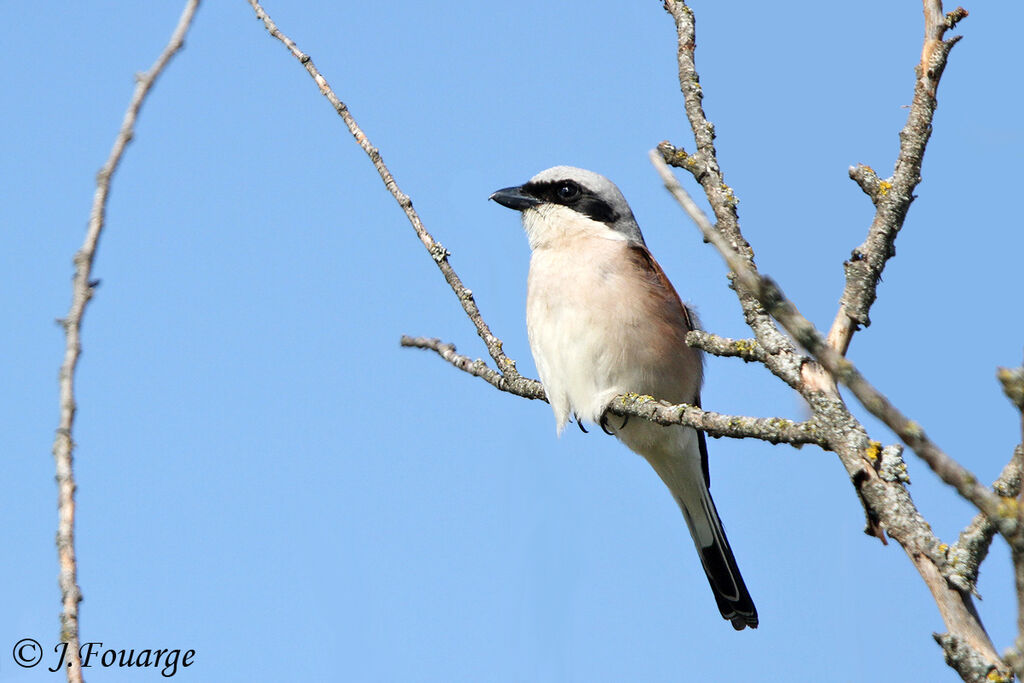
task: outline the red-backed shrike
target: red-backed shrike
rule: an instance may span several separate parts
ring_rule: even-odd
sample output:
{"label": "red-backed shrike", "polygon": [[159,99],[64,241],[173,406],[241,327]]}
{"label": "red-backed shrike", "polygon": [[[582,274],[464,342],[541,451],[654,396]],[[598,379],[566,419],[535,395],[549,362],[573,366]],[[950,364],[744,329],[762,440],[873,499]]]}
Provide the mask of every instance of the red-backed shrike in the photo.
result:
{"label": "red-backed shrike", "polygon": [[609,179],[587,170],[560,165],[540,173],[523,185],[499,190],[490,197],[503,206],[520,211],[532,252],[528,279],[527,326],[533,356],[560,432],[571,416],[596,423],[646,459],[669,488],[682,511],[723,617],[738,630],[759,625],[756,610],[740,573],[709,490],[708,459],[704,434],[686,426],[663,426],[641,419],[610,419],[605,410],[614,396],[634,392],[673,402],[700,405],[702,355],[685,343],[686,334],[697,327],[694,318],[646,247],[634,215],[619,189]]}

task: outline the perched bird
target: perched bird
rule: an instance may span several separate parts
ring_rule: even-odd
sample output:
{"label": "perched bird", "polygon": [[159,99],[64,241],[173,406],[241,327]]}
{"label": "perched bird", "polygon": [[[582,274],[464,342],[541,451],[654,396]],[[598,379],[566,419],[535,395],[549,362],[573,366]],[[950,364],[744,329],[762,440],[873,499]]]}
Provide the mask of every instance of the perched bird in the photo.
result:
{"label": "perched bird", "polygon": [[700,405],[703,360],[699,351],[685,344],[686,333],[696,328],[694,316],[682,302],[664,272],[647,249],[633,213],[617,186],[599,174],[575,167],[559,166],[541,172],[524,185],[498,190],[489,198],[520,213],[532,252],[528,279],[527,324],[532,353],[560,432],[571,417],[596,423],[645,458],[667,485],[683,513],[722,615],[737,630],[758,625],[757,612],[742,578],[709,490],[708,459],[704,434],[686,426],[662,426],[639,418],[625,419],[606,413],[609,403],[617,395],[634,392],[673,402]]}

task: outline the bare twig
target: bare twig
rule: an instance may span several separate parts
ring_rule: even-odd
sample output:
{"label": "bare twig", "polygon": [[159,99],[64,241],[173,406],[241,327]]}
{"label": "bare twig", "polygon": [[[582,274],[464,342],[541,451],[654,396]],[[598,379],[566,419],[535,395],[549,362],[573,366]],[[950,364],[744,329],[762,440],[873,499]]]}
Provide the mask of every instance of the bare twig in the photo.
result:
{"label": "bare twig", "polygon": [[[795,422],[782,418],[758,418],[720,414],[686,404],[670,404],[652,397],[633,393],[619,396],[613,399],[608,408],[611,414],[622,416],[636,416],[664,425],[683,425],[702,430],[712,437],[753,438],[776,444],[787,443],[795,445],[814,444],[824,447],[826,442],[815,422]],[[401,346],[432,350],[455,367],[469,374],[483,379],[496,388],[525,398],[546,400],[542,385],[537,381],[524,378],[522,383],[514,386],[508,384],[500,373],[489,367],[480,359],[474,360],[457,353],[454,345],[432,338],[402,336]]]}
{"label": "bare twig", "polygon": [[997,378],[1000,382],[1006,395],[1020,411],[1024,412],[1024,367],[1012,368],[1005,368],[1001,367],[997,369]]}
{"label": "bare twig", "polygon": [[860,164],[849,167],[849,175],[871,199],[873,203],[878,204],[880,198],[886,197],[892,189],[892,185],[891,181],[880,179],[877,174],[871,167]]}
{"label": "bare twig", "polygon": [[84,243],[74,257],[75,272],[72,282],[72,299],[68,315],[59,321],[65,331],[66,343],[64,360],[59,373],[60,399],[60,418],[53,447],[56,468],[59,522],[57,534],[57,544],[60,567],[59,583],[62,595],[61,640],[67,644],[67,680],[79,682],[83,680],[79,650],[79,604],[82,598],[77,581],[77,566],[75,548],[75,496],[76,486],[73,470],[73,428],[76,409],[74,380],[81,349],[80,333],[85,311],[95,288],[91,273],[97,247],[104,225],[111,180],[134,133],[134,126],[143,102],[157,79],[171,59],[181,48],[200,0],[188,0],[169,42],[149,70],[137,75],[135,88],[109,157],[97,175],[97,184]]}
{"label": "bare twig", "polygon": [[[951,572],[949,579],[960,590],[977,595],[976,586],[980,564],[985,558],[996,530],[995,526],[986,515],[979,513],[960,534],[957,542],[949,550],[948,555]],[[1022,474],[1024,474],[1024,444],[1016,446],[1012,457],[992,487],[996,494],[1005,498],[1016,498],[1021,492]]]}
{"label": "bare twig", "polygon": [[1015,452],[1013,458],[1001,476],[999,481],[1007,488],[1004,492],[1014,504],[1017,523],[1017,535],[1010,541],[1018,608],[1017,626],[1018,633],[1013,646],[1006,654],[1006,658],[1019,678],[1024,679],[1024,491],[1021,486],[1022,468],[1024,468],[1024,367],[1016,368],[998,368],[997,377],[1002,385],[1005,394],[1017,408],[1020,413],[1022,440]]}
{"label": "bare twig", "polygon": [[905,126],[900,133],[900,148],[892,177],[882,180],[869,167],[861,165],[850,168],[850,176],[871,198],[877,209],[865,241],[853,251],[850,259],[844,263],[846,282],[837,314],[827,337],[828,344],[844,356],[854,333],[860,327],[870,325],[869,311],[877,296],[877,286],[887,262],[895,253],[894,244],[914,197],[913,192],[921,180],[920,173],[926,146],[931,133],[933,116],[937,106],[936,93],[950,50],[960,37],[943,40],[944,33],[968,13],[961,8],[947,16],[943,14],[941,2],[934,0],[924,0],[925,36],[921,60],[918,66],[914,94]]}
{"label": "bare twig", "polygon": [[500,390],[530,399],[547,400],[543,387],[539,381],[522,377],[515,383],[511,383],[499,372],[490,367],[480,359],[474,360],[458,353],[454,344],[444,342],[436,338],[414,337],[403,335],[400,341],[402,347],[426,349],[433,351],[455,367],[471,375],[479,377]]}
{"label": "bare twig", "polygon": [[448,261],[449,253],[426,229],[414,208],[410,197],[402,192],[389,169],[385,164],[377,148],[373,146],[350,112],[346,104],[338,98],[309,55],[302,52],[290,38],[281,32],[257,0],[248,0],[256,15],[262,21],[270,35],[282,42],[291,54],[301,63],[317,85],[321,93],[330,103],[373,164],[388,190],[399,204],[423,245],[428,251],[457,297],[507,382],[514,385],[522,379],[515,367],[515,362],[503,353],[501,340],[493,335],[478,309],[471,291],[465,286]]}
{"label": "bare twig", "polygon": [[782,418],[762,418],[728,415],[703,410],[689,404],[671,404],[646,395],[626,394],[615,398],[609,405],[608,412],[622,416],[637,416],[662,425],[686,425],[702,430],[712,437],[753,438],[775,444],[786,443],[793,445],[812,444],[827,448],[827,440],[815,420],[796,422]]}
{"label": "bare twig", "polygon": [[700,329],[687,333],[686,342],[689,346],[701,349],[713,355],[724,357],[737,357],[747,362],[756,362],[763,363],[766,357],[765,352],[756,339],[733,339],[705,332]]}

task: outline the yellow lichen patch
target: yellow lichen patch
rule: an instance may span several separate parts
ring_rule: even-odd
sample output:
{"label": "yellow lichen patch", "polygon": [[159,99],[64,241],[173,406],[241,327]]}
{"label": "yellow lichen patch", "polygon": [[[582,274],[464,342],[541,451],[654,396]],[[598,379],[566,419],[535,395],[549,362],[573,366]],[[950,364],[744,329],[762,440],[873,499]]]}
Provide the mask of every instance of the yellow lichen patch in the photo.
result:
{"label": "yellow lichen patch", "polygon": [[887,181],[879,181],[878,186],[878,192],[879,196],[886,196],[893,186],[891,182]]}
{"label": "yellow lichen patch", "polygon": [[731,187],[723,183],[721,184],[719,189],[723,192],[724,196],[724,200],[728,205],[732,206],[736,206],[739,202],[738,198],[735,196],[733,191]]}
{"label": "yellow lichen patch", "polygon": [[734,345],[737,352],[743,354],[751,355],[754,351],[754,345],[746,340],[737,340]]}
{"label": "yellow lichen patch", "polygon": [[880,442],[872,440],[866,449],[866,457],[873,462],[878,460],[882,449],[882,445]]}
{"label": "yellow lichen patch", "polygon": [[997,670],[994,667],[986,676],[987,680],[993,683],[1008,683],[1011,679],[1003,675]]}
{"label": "yellow lichen patch", "polygon": [[1007,519],[1016,518],[1019,504],[1015,498],[1005,497],[1001,497],[997,509],[998,514],[1002,517]]}

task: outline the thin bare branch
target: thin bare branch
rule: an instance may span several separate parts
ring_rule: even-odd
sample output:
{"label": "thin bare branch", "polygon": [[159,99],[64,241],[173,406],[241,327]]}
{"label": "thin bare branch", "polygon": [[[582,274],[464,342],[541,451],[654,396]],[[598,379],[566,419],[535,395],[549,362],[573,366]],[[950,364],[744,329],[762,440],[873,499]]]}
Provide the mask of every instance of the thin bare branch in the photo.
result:
{"label": "thin bare branch", "polygon": [[469,374],[480,378],[502,391],[530,399],[548,400],[540,381],[520,376],[515,381],[511,381],[480,359],[474,360],[458,353],[454,344],[444,342],[436,338],[414,337],[403,335],[400,341],[402,347],[426,349],[434,351],[445,360],[457,368]]}
{"label": "thin bare branch", "polygon": [[701,349],[716,356],[725,357],[737,357],[747,362],[753,362],[764,363],[766,356],[765,352],[756,339],[733,339],[705,332],[700,329],[687,333],[686,342],[689,346]]}
{"label": "thin bare branch", "polygon": [[753,438],[775,444],[786,443],[793,445],[812,444],[827,448],[827,441],[816,421],[795,422],[784,418],[760,418],[722,414],[709,411],[687,404],[671,404],[649,396],[632,393],[616,397],[609,405],[608,412],[621,416],[637,416],[662,425],[684,425],[700,429],[712,437]]}
{"label": "thin bare branch", "polygon": [[1000,382],[1006,395],[1021,412],[1024,413],[1024,367],[1012,368],[1005,368],[1001,367],[997,369],[997,378]]}
{"label": "thin bare branch", "polygon": [[849,175],[871,199],[873,203],[877,204],[880,197],[884,197],[891,191],[892,187],[891,181],[886,180],[882,180],[872,168],[865,165],[860,164],[849,167]]}
{"label": "thin bare branch", "polygon": [[[977,595],[976,585],[980,563],[986,558],[992,540],[997,530],[995,526],[986,515],[979,513],[960,534],[957,542],[948,551],[949,564],[951,572],[948,578],[958,589]],[[1021,493],[1022,475],[1024,475],[1024,444],[1019,444],[1014,450],[1013,456],[993,485],[993,491],[998,495],[1005,498],[1015,498]]]}
{"label": "thin bare branch", "polygon": [[74,256],[75,271],[72,282],[72,299],[68,315],[59,321],[65,332],[66,342],[64,359],[59,374],[60,400],[60,418],[52,450],[55,459],[58,490],[58,528],[56,540],[60,565],[59,584],[62,596],[61,641],[67,643],[67,681],[81,682],[83,678],[79,653],[79,604],[82,598],[77,581],[77,564],[75,548],[75,500],[76,486],[73,469],[73,430],[76,408],[74,385],[78,359],[81,353],[81,330],[84,314],[96,286],[91,276],[96,251],[105,222],[105,216],[112,178],[134,133],[134,126],[142,105],[155,82],[171,59],[181,49],[200,0],[188,0],[167,45],[149,70],[136,76],[136,85],[109,157],[97,175],[97,184],[84,243]]}
{"label": "thin bare branch", "polygon": [[[671,404],[651,397],[633,393],[615,397],[609,405],[608,412],[614,415],[639,417],[664,425],[683,425],[702,430],[712,437],[753,438],[776,444],[787,443],[795,445],[814,444],[824,447],[826,441],[814,421],[796,422],[782,418],[758,418],[720,414],[686,404]],[[523,377],[518,384],[511,384],[499,373],[479,359],[475,360],[457,353],[455,346],[433,338],[402,336],[401,346],[432,350],[455,367],[471,375],[481,378],[500,390],[527,398],[546,400],[541,382]]]}
{"label": "thin bare branch", "polygon": [[1000,481],[1006,489],[1003,493],[1009,497],[1004,500],[1013,500],[1016,509],[1017,535],[1010,541],[1018,608],[1017,622],[1018,632],[1014,645],[1006,655],[1006,659],[1013,668],[1019,679],[1024,679],[1024,492],[1021,480],[1024,467],[1024,367],[1017,368],[998,368],[997,377],[1002,385],[1004,392],[1020,413],[1022,440],[1015,452],[1013,458],[1001,476]]}
{"label": "thin bare branch", "polygon": [[887,262],[895,253],[894,244],[914,197],[913,191],[921,180],[920,172],[925,151],[932,129],[932,120],[937,106],[936,93],[950,51],[960,37],[943,40],[945,31],[968,14],[961,8],[947,16],[943,14],[941,2],[934,0],[924,0],[925,35],[921,61],[917,67],[914,94],[905,125],[900,133],[900,148],[892,177],[881,179],[867,166],[860,165],[850,168],[850,175],[869,196],[876,207],[876,212],[865,240],[844,264],[846,282],[837,314],[827,337],[828,344],[843,356],[846,352],[856,329],[870,325],[869,311],[877,296],[877,287]]}
{"label": "thin bare branch", "polygon": [[425,228],[408,195],[402,192],[389,169],[385,164],[377,148],[373,146],[350,112],[346,104],[338,98],[309,55],[301,51],[289,37],[282,33],[257,0],[248,0],[256,15],[263,23],[270,35],[279,40],[304,67],[321,92],[342,119],[352,135],[371,161],[388,190],[399,204],[423,245],[430,254],[463,307],[500,371],[513,383],[520,378],[515,366],[515,362],[503,353],[501,340],[493,335],[478,309],[471,290],[465,286],[448,261],[450,254]]}

